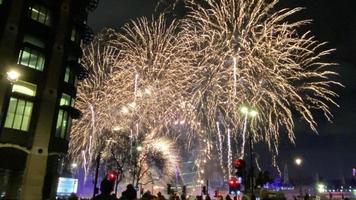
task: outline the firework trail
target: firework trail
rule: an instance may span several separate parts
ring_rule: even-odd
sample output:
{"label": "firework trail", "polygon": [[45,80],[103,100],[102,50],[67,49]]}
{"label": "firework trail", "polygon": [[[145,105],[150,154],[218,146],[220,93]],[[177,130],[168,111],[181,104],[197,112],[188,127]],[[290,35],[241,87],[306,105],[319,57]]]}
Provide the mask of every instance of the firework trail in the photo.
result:
{"label": "firework trail", "polygon": [[229,163],[232,163],[232,157],[231,142],[231,131],[229,128],[227,131],[227,137],[228,153],[228,164],[229,162],[228,169],[228,176],[230,179],[231,175],[231,164]]}
{"label": "firework trail", "polygon": [[[173,103],[178,98],[172,98],[176,88],[177,82],[173,83],[177,73],[170,72],[178,69],[172,68],[184,64],[180,58],[181,45],[173,34],[177,25],[165,26],[164,19],[161,17],[151,22],[144,18],[138,20],[123,28],[123,33],[119,33],[108,30],[98,36],[92,44],[84,49],[83,65],[91,71],[90,77],[78,85],[78,98],[75,106],[83,112],[83,118],[74,122],[71,136],[70,155],[87,170],[92,167],[95,156],[102,152],[104,161],[110,157],[111,150],[107,142],[108,140],[120,141],[121,137],[119,133],[134,133],[130,139],[131,146],[138,142],[143,144],[147,148],[154,149],[156,142],[160,141],[161,128],[167,125],[173,110],[179,110],[184,108]],[[163,170],[164,174],[169,174],[170,169],[178,166],[176,161],[167,159]],[[174,159],[179,156],[168,148],[166,153],[161,153],[162,157]],[[148,133],[154,133],[155,137],[151,136],[147,137]],[[109,34],[110,40],[106,39]],[[142,53],[143,49],[147,52]],[[86,158],[85,162],[82,158]]]}
{"label": "firework trail", "polygon": [[214,127],[218,116],[223,119],[220,122],[223,127],[230,127],[235,137],[241,137],[239,131],[244,124],[244,116],[239,111],[239,107],[246,105],[259,111],[259,115],[254,119],[249,120],[253,142],[266,142],[270,147],[277,146],[280,134],[286,132],[290,140],[294,141],[294,124],[293,115],[304,119],[312,130],[316,132],[316,124],[312,110],[324,113],[325,117],[330,120],[332,116],[329,110],[329,105],[336,105],[333,99],[337,94],[330,89],[331,86],[340,84],[330,79],[337,74],[328,68],[334,64],[325,62],[323,58],[334,50],[325,49],[325,43],[320,43],[308,32],[301,34],[296,31],[300,27],[309,23],[309,21],[290,22],[285,19],[301,10],[301,8],[289,9],[274,11],[274,7],[279,0],[268,1],[258,0],[206,0],[203,5],[192,0],[188,2],[189,13],[183,24],[183,33],[191,41],[192,53],[196,59],[194,66],[189,66],[184,77],[190,77],[186,85],[191,100],[189,101],[197,110],[196,114],[200,118],[205,117],[208,127]]}
{"label": "firework trail", "polygon": [[[74,157],[85,152],[86,164],[90,166],[96,154],[103,151],[103,140],[116,137],[114,129],[128,134],[134,131],[138,139],[144,141],[148,133],[154,133],[157,138],[164,136],[176,141],[186,140],[181,146],[182,150],[193,146],[201,149],[197,155],[196,165],[203,168],[210,159],[219,159],[222,149],[230,148],[228,158],[230,162],[231,138],[241,142],[241,149],[237,148],[234,157],[244,157],[246,137],[252,137],[252,143],[262,142],[267,144],[273,154],[277,154],[280,134],[286,134],[294,143],[294,118],[298,117],[304,120],[312,130],[316,132],[315,112],[322,112],[329,121],[333,117],[328,106],[337,105],[333,99],[338,95],[330,89],[339,83],[331,80],[336,73],[329,69],[333,64],[325,61],[325,57],[333,51],[325,48],[325,43],[319,42],[308,32],[304,33],[298,32],[299,28],[309,23],[307,20],[291,22],[286,19],[302,8],[274,10],[278,0],[267,1],[261,0],[208,0],[204,1],[186,0],[187,15],[185,19],[168,23],[162,15],[155,19],[140,18],[126,25],[118,32],[110,30],[100,34],[92,45],[84,48],[83,64],[91,72],[89,78],[79,84],[76,107],[83,112],[83,118],[74,122],[71,137],[70,152]],[[260,112],[257,117],[250,119],[239,111],[242,104]],[[218,141],[220,146],[213,150],[213,141]],[[231,135],[225,138],[221,133]]]}

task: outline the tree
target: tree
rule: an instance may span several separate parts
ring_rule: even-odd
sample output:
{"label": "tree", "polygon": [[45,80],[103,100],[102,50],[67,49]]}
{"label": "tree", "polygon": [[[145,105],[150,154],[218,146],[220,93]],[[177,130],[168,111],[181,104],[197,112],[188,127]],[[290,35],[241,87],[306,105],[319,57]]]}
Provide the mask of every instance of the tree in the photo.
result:
{"label": "tree", "polygon": [[272,181],[272,178],[271,178],[269,173],[266,169],[265,171],[261,171],[259,172],[257,177],[256,180],[256,186],[264,187],[262,186],[267,183]]}

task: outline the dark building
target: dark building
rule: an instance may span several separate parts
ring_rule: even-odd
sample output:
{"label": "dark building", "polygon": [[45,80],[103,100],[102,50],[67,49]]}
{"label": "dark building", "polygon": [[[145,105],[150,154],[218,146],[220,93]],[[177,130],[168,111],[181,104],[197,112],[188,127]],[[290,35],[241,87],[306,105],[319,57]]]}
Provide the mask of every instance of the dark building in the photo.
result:
{"label": "dark building", "polygon": [[10,199],[17,199],[34,200],[54,198],[56,194],[56,188],[62,164],[67,151],[70,128],[72,119],[79,118],[81,113],[73,107],[76,91],[76,83],[86,77],[86,71],[79,63],[82,53],[80,45],[91,41],[93,34],[91,30],[86,24],[88,13],[97,7],[98,0],[0,0],[0,197],[6,197]]}

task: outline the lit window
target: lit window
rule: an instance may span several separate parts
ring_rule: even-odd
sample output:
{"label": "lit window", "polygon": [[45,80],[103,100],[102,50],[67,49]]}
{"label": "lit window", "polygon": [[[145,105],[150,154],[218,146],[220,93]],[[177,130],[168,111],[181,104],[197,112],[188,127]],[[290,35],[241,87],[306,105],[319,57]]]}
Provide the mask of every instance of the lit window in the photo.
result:
{"label": "lit window", "polygon": [[68,65],[66,68],[64,79],[64,81],[72,85],[76,84],[75,83],[75,76],[73,70],[71,70],[71,69]]}
{"label": "lit window", "polygon": [[24,47],[21,51],[20,49],[18,60],[18,64],[20,64],[37,70],[42,71],[44,67],[45,59],[44,55],[38,51],[28,47]]}
{"label": "lit window", "polygon": [[20,99],[11,96],[5,123],[5,127],[24,131],[28,131],[29,129],[30,122],[33,108],[33,102]]}
{"label": "lit window", "polygon": [[43,49],[45,48],[45,42],[38,38],[30,35],[25,35],[23,41],[24,43],[28,43]]}
{"label": "lit window", "polygon": [[61,98],[60,101],[60,106],[72,106],[74,105],[74,101],[73,99],[70,95],[66,94],[63,93]]}
{"label": "lit window", "polygon": [[17,81],[12,87],[12,92],[14,92],[22,94],[29,96],[36,96],[36,87],[38,87],[34,84],[22,81]]}
{"label": "lit window", "polygon": [[42,6],[37,5],[29,6],[30,14],[31,19],[32,19],[43,24],[50,26],[51,24],[51,17],[50,13],[48,9]]}
{"label": "lit window", "polygon": [[[71,123],[71,118],[69,112],[64,109],[60,108],[58,112],[58,116],[57,119],[55,137],[56,137],[64,139],[67,139],[70,131]],[[74,100],[70,95],[63,93],[60,100],[60,106],[73,106],[74,104]]]}
{"label": "lit window", "polygon": [[[36,92],[37,86],[34,84],[19,80],[12,87],[12,96],[10,99],[9,106],[7,112],[5,123],[5,127],[24,131],[28,131],[29,129],[30,123],[33,107],[33,101],[27,99],[31,99],[31,97],[35,97],[36,96]],[[20,97],[17,94],[28,96],[28,98],[24,99],[22,99],[26,97]]]}
{"label": "lit window", "polygon": [[62,109],[59,109],[56,126],[55,138],[56,137],[64,139],[67,139],[68,137],[71,125],[71,118],[68,112]]}
{"label": "lit window", "polygon": [[71,41],[75,42],[77,37],[77,32],[75,28],[73,28],[71,32]]}

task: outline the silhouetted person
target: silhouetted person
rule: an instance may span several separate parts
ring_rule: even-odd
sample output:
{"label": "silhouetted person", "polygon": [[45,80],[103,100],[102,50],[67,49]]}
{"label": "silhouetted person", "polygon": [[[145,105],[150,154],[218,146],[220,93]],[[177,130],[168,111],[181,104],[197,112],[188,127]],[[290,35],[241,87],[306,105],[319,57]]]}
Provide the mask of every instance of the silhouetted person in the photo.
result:
{"label": "silhouetted person", "polygon": [[225,200],[232,200],[230,196],[231,195],[226,195]]}
{"label": "silhouetted person", "polygon": [[150,191],[147,191],[142,195],[141,200],[150,200],[154,197],[152,196]]}
{"label": "silhouetted person", "polygon": [[123,192],[122,193],[122,197],[119,199],[128,200],[133,200],[137,198],[137,192],[132,184],[128,184],[125,191]]}
{"label": "silhouetted person", "polygon": [[162,192],[158,192],[157,195],[157,200],[166,200],[166,198],[160,193]]}
{"label": "silhouetted person", "polygon": [[94,200],[117,200],[117,198],[111,195],[111,191],[112,192],[114,187],[114,183],[109,181],[106,179],[104,179],[101,183],[100,189],[101,193],[93,198],[91,199]]}
{"label": "silhouetted person", "polygon": [[205,200],[211,200],[211,199],[209,195],[206,195]]}
{"label": "silhouetted person", "polygon": [[68,197],[68,200],[78,200],[78,196],[74,193],[70,193],[72,194]]}

